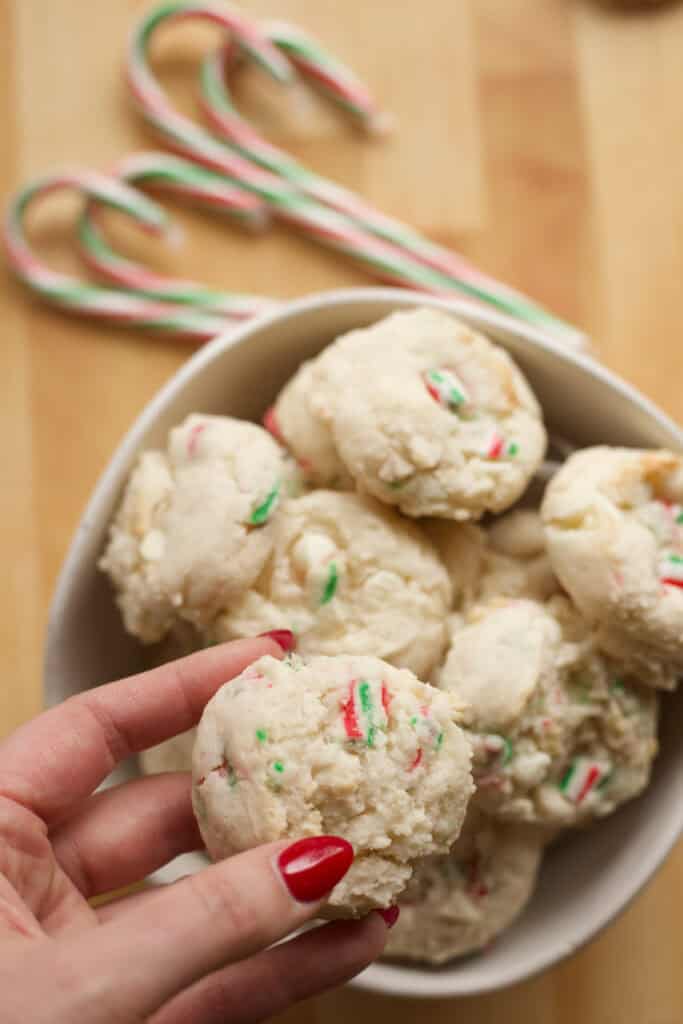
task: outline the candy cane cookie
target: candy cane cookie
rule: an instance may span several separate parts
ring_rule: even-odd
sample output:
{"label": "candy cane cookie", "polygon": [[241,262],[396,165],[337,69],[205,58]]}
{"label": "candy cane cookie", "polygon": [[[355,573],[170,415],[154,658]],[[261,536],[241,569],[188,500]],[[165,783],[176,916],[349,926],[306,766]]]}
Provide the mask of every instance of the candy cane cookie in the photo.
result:
{"label": "candy cane cookie", "polygon": [[573,453],[548,486],[542,507],[548,551],[555,573],[582,613],[596,627],[599,645],[647,684],[663,689],[673,689],[683,670],[683,456],[670,452],[597,447]]}
{"label": "candy cane cookie", "polygon": [[608,814],[646,787],[657,748],[657,694],[622,675],[617,665],[596,649],[592,632],[565,597],[555,597],[545,604],[525,599],[494,601],[470,610],[463,627],[456,629],[438,682],[464,705],[463,722],[473,745],[473,770],[477,789],[474,801],[483,810],[505,820],[560,826],[576,825]]}
{"label": "candy cane cookie", "polygon": [[207,627],[217,613],[238,597],[256,580],[272,549],[272,523],[289,471],[284,451],[259,425],[221,416],[192,415],[170,432],[166,451],[147,451],[141,455],[128,481],[99,566],[112,578],[126,629],[147,644],[160,640],[178,619],[187,621],[198,627]]}
{"label": "candy cane cookie", "polygon": [[405,887],[417,857],[447,852],[460,831],[472,788],[469,744],[455,720],[458,711],[449,695],[419,681],[410,671],[397,669],[374,657],[314,657],[307,661],[294,655],[282,662],[265,656],[219,690],[206,707],[199,725],[193,760],[193,805],[209,853],[215,860],[272,840],[328,833],[344,836],[354,847],[355,859],[350,871],[331,893],[326,913],[331,916],[357,916],[392,903]]}

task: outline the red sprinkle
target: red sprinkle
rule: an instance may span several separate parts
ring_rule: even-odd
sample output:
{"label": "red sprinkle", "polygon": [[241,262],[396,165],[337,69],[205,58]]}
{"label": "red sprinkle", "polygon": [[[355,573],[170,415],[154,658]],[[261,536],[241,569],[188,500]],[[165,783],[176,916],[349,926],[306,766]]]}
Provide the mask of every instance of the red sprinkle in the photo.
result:
{"label": "red sprinkle", "polygon": [[683,589],[683,580],[669,577],[665,577],[661,579],[661,583],[665,585],[674,586]]}
{"label": "red sprinkle", "polygon": [[191,429],[187,444],[187,451],[189,456],[194,456],[196,452],[196,449],[200,434],[206,429],[206,423],[198,423]]}
{"label": "red sprinkle", "polygon": [[360,739],[363,735],[360,729],[356,712],[354,696],[354,689],[356,681],[352,680],[349,684],[349,695],[347,700],[341,703],[341,707],[344,718],[344,725],[347,737],[351,739]]}
{"label": "red sprinkle", "polygon": [[420,764],[422,760],[423,754],[422,748],[418,748],[416,755],[412,763],[409,768],[410,772],[414,771]]}
{"label": "red sprinkle", "polygon": [[381,702],[386,715],[388,720],[389,714],[389,710],[392,698],[391,694],[390,694],[386,683],[382,681],[381,690]]}
{"label": "red sprinkle", "polygon": [[489,448],[487,455],[488,459],[497,459],[502,452],[504,443],[503,439],[500,435],[496,435]]}
{"label": "red sprinkle", "polygon": [[594,764],[590,769],[587,775],[583,786],[576,799],[576,803],[579,804],[584,800],[600,777],[600,770]]}
{"label": "red sprinkle", "polygon": [[284,443],[284,441],[277,418],[275,411],[274,406],[270,406],[267,410],[263,417],[263,424],[264,426],[272,436],[282,443]]}
{"label": "red sprinkle", "polygon": [[437,403],[441,404],[441,397],[438,391],[434,385],[425,381],[427,390],[430,395]]}

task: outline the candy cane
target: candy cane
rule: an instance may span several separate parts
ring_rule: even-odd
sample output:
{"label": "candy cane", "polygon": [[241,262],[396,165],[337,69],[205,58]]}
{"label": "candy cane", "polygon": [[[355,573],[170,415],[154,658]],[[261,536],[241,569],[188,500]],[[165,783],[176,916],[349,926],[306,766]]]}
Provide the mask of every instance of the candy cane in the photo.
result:
{"label": "candy cane", "polygon": [[573,760],[560,781],[559,786],[560,792],[578,806],[583,802],[594,789],[607,781],[610,773],[610,767],[585,757],[578,757]]}
{"label": "candy cane", "polygon": [[63,189],[75,189],[94,199],[129,215],[143,227],[157,235],[169,230],[166,217],[162,209],[136,190],[116,180],[89,170],[70,169],[62,172],[35,180],[22,190],[11,200],[3,227],[3,240],[10,268],[20,280],[43,299],[66,310],[126,324],[166,331],[179,335],[202,340],[213,336],[225,328],[225,320],[195,311],[185,311],[174,305],[150,301],[137,295],[102,288],[55,271],[44,265],[33,252],[25,237],[24,222],[27,209],[36,200]]}
{"label": "candy cane", "polygon": [[[204,109],[214,130],[229,141],[243,156],[296,185],[308,195],[346,214],[370,232],[404,250],[420,262],[444,275],[446,285],[483,303],[493,305],[507,313],[555,329],[576,342],[578,333],[534,304],[526,297],[477,270],[455,253],[429,241],[407,225],[385,215],[368,204],[359,196],[312,172],[261,137],[236,110],[227,87],[226,71],[235,60],[238,47],[229,45],[204,60],[200,76]],[[293,26],[283,22],[266,23],[265,30],[273,44],[282,49],[307,79],[324,83],[326,93],[356,115],[366,127],[374,131],[382,122],[382,117],[364,85],[358,81],[349,69],[326,53],[318,43]]]}
{"label": "candy cane", "polygon": [[[275,77],[285,81],[288,76],[271,59],[276,47],[269,42],[270,51],[264,51],[264,36],[255,29],[250,33],[246,31],[246,21],[230,9],[221,21],[216,5],[175,4],[165,6],[147,16],[133,32],[129,49],[129,80],[139,107],[149,122],[162,133],[171,147],[236,180],[268,202],[277,216],[303,230],[317,241],[331,246],[364,263],[382,280],[439,295],[460,291],[479,301],[568,335],[576,342],[576,332],[498,283],[492,292],[420,261],[414,249],[431,245],[411,231],[403,247],[382,242],[389,219],[366,208],[375,219],[376,236],[360,216],[355,220],[323,205],[303,192],[299,182],[291,182],[279,166],[275,174],[261,169],[251,154],[249,160],[218,142],[214,137],[174,110],[152,75],[147,62],[147,50],[154,31],[162,22],[181,17],[208,17],[231,29],[241,49],[253,56]],[[308,52],[306,62],[309,67],[315,63],[316,54]],[[328,84],[335,76],[327,67],[324,76]],[[450,252],[448,259],[461,265],[459,258]],[[398,230],[404,234],[410,230],[399,224]],[[244,142],[244,129],[239,129]]]}
{"label": "candy cane", "polygon": [[[174,279],[155,273],[139,264],[118,255],[108,243],[96,220],[94,204],[88,204],[79,222],[78,234],[83,256],[90,267],[101,276],[146,297],[192,306],[237,320],[252,316],[275,306],[276,301],[264,297],[216,291],[191,281]],[[113,171],[121,180],[130,183],[152,185],[199,203],[225,211],[250,227],[262,227],[267,216],[264,206],[258,198],[203,168],[164,153],[151,152],[131,155],[119,163]]]}

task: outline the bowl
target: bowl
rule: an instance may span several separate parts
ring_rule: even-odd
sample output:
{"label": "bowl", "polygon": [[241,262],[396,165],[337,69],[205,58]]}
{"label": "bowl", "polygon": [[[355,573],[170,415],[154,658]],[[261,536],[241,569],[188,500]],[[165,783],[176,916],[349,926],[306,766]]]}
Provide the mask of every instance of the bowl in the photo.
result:
{"label": "bowl", "polygon": [[[683,432],[645,397],[592,359],[567,351],[537,330],[455,300],[440,300],[389,289],[358,289],[325,293],[296,301],[215,339],[196,353],[148,404],[118,448],[97,485],[77,529],[58,582],[49,620],[45,666],[45,697],[50,705],[86,688],[136,671],[143,667],[139,645],[125,634],[106,579],[95,567],[123,484],[139,450],[162,445],[169,429],[190,412],[223,413],[257,420],[301,361],[316,354],[338,334],[373,322],[396,310],[425,305],[452,311],[505,347],[524,371],[542,404],[550,430],[582,447],[597,443],[683,449]],[[354,984],[383,993],[416,997],[446,997],[482,993],[515,983],[565,958],[613,919],[655,872],[683,829],[683,745],[679,741],[683,691],[665,698],[666,712],[662,717],[661,751],[647,792],[589,830],[577,832],[547,852],[536,893],[523,915],[488,951],[437,970],[386,963],[372,965],[357,978]],[[179,869],[172,864],[164,876],[169,878]]]}

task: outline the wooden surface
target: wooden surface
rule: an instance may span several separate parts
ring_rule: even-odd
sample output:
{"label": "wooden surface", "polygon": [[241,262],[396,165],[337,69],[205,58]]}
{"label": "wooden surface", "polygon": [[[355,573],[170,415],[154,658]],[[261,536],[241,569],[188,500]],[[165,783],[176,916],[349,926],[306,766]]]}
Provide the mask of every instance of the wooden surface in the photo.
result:
{"label": "wooden surface", "polygon": [[[398,119],[396,135],[383,144],[364,141],[319,105],[310,104],[294,118],[258,80],[247,84],[245,101],[302,157],[554,307],[590,331],[602,359],[680,417],[680,292],[683,270],[683,11],[677,4],[657,13],[621,15],[603,5],[575,0],[422,0],[335,3],[331,0],[253,0],[248,9],[299,20],[355,65]],[[188,347],[70,320],[38,307],[8,280],[1,302],[3,336],[0,351],[2,458],[0,553],[5,570],[0,596],[0,732],[9,729],[41,708],[41,647],[47,606],[58,569],[84,502],[116,443],[143,405],[187,356]],[[4,0],[0,5],[0,51],[2,58],[2,173],[5,192],[32,174],[69,161],[105,167],[115,157],[146,142],[145,135],[130,109],[119,70],[129,22],[144,6],[136,0]],[[506,993],[455,1002],[415,1003],[380,999],[353,992],[335,993],[283,1016],[287,1024],[409,1022],[475,1024],[678,1024],[683,1018],[681,892],[683,888],[683,848],[679,847],[652,885],[605,935],[559,968]],[[227,224],[179,209],[186,245],[172,254],[147,244],[143,251],[155,264],[222,285],[284,296],[367,280],[361,273],[303,241],[278,231],[258,240],[241,239]],[[216,37],[177,29],[160,47],[160,66],[179,91],[189,95],[197,65],[190,58]],[[55,265],[73,265],[67,235],[75,207],[54,200],[32,219],[39,248]],[[129,252],[140,248],[136,234],[128,231]]]}

